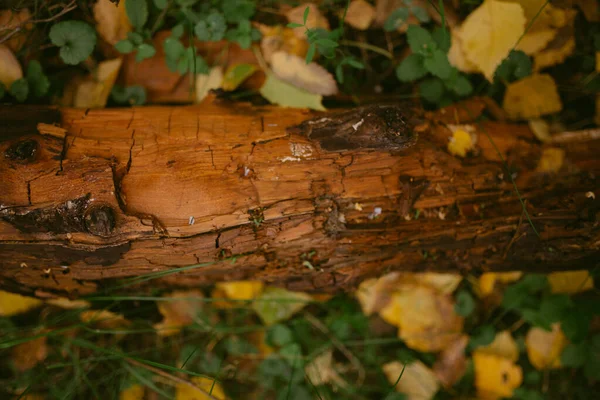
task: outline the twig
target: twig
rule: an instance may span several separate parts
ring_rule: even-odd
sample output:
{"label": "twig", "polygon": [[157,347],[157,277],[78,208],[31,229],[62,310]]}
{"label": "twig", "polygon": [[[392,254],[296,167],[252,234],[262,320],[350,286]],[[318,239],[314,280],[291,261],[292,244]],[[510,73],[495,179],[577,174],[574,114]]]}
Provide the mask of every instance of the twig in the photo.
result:
{"label": "twig", "polygon": [[[526,233],[519,235],[518,234],[520,230],[525,212],[522,210],[517,227],[514,234],[505,249],[502,256],[503,260],[505,259],[510,248],[517,240],[526,235]],[[526,205],[527,200],[524,201],[525,205]]]}

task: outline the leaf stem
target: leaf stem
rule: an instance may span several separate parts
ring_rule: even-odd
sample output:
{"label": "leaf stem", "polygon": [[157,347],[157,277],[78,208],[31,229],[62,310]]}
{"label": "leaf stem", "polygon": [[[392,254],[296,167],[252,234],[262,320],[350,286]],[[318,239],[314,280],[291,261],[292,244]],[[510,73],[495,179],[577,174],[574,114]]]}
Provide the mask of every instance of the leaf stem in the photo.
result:
{"label": "leaf stem", "polygon": [[389,59],[393,59],[393,54],[388,51],[379,47],[372,45],[368,43],[361,42],[349,40],[340,40],[339,44],[343,45],[360,48],[374,52],[384,56]]}

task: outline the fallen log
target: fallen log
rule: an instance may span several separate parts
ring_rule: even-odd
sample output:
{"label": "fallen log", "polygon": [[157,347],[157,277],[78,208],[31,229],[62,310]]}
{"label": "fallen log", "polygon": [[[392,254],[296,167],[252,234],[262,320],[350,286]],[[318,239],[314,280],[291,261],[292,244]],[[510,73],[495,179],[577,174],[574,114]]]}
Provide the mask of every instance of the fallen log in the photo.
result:
{"label": "fallen log", "polygon": [[[214,102],[200,106],[178,107],[142,107],[102,110],[1,108],[0,177],[0,288],[43,296],[61,293],[73,297],[98,291],[117,279],[167,271],[161,278],[140,283],[153,286],[190,287],[226,280],[260,280],[294,290],[331,292],[352,288],[363,279],[393,270],[470,272],[517,270],[540,271],[592,268],[600,262],[599,200],[600,140],[592,139],[540,145],[527,126],[493,122],[474,123],[478,139],[475,151],[464,159],[448,154],[447,145],[451,132],[445,124],[466,119],[460,109],[428,116],[428,126],[413,127],[409,110],[398,106],[352,110],[341,116],[315,116],[305,111]],[[549,152],[560,156],[555,171],[539,167]],[[513,179],[523,198],[516,195]]]}

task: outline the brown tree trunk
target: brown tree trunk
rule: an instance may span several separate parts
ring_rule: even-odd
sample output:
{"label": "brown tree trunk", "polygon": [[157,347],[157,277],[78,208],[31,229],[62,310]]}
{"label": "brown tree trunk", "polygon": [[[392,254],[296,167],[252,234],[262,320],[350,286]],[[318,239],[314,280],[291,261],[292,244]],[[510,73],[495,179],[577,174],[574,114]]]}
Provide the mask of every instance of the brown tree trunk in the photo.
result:
{"label": "brown tree trunk", "polygon": [[[225,280],[257,279],[296,290],[334,291],[354,287],[361,279],[394,270],[484,271],[574,269],[593,267],[600,259],[599,203],[600,141],[594,138],[541,146],[526,126],[489,122],[478,125],[476,153],[461,159],[446,151],[450,131],[439,119],[464,119],[458,109],[430,117],[430,129],[421,132],[415,146],[412,131],[399,132],[398,137],[352,137],[352,130],[367,133],[378,127],[345,125],[347,136],[337,136],[336,127],[304,124],[302,129],[285,130],[312,116],[307,112],[270,107],[232,106],[213,104],[191,107],[151,107],[95,110],[2,108],[1,114],[0,171],[0,288],[41,295],[60,292],[75,296],[94,292],[117,279],[201,264],[144,284],[178,287],[193,286]],[[550,147],[564,149],[564,162],[556,173],[539,171],[540,160]],[[528,222],[498,151],[507,161],[539,236]]]}

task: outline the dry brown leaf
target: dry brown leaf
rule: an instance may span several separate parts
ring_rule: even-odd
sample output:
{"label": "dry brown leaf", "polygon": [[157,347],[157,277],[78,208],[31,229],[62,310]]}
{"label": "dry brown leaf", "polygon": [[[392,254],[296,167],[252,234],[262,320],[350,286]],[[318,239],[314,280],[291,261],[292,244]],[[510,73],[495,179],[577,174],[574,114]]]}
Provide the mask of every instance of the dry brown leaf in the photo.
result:
{"label": "dry brown leaf", "polygon": [[9,9],[0,10],[0,25],[3,36],[10,33],[14,29],[20,28],[21,31],[11,36],[4,44],[8,46],[12,51],[17,52],[23,47],[27,38],[27,34],[33,27],[33,23],[24,23],[32,18],[28,9],[24,8],[17,11]]}
{"label": "dry brown leaf", "polygon": [[2,83],[7,90],[8,90],[14,81],[19,79],[23,77],[22,69],[17,59],[10,48],[6,45],[0,44],[0,83]]}
{"label": "dry brown leaf", "polygon": [[[405,367],[402,363],[395,361],[383,365],[382,368],[386,377],[391,384],[396,384],[395,391],[406,394],[408,400],[431,400],[439,389],[439,383],[433,371],[420,361],[413,362]],[[401,374],[401,380],[397,381]]]}
{"label": "dry brown leaf", "polygon": [[526,20],[521,5],[494,0],[485,0],[483,4],[471,13],[465,20],[457,33],[460,39],[463,52],[466,58],[479,69],[489,81],[493,80],[494,73],[497,67],[508,55],[524,32]]}
{"label": "dry brown leaf", "polygon": [[44,303],[36,298],[24,296],[3,291],[0,291],[0,317],[8,317],[24,313],[40,306]]}
{"label": "dry brown leaf", "polygon": [[286,17],[290,23],[294,23],[303,24],[303,18],[305,10],[308,6],[309,12],[305,27],[294,28],[295,35],[299,38],[305,38],[305,34],[306,28],[310,29],[317,28],[322,28],[326,30],[330,29],[328,21],[321,13],[318,7],[313,3],[304,3],[299,6],[293,8],[286,13]]}
{"label": "dry brown leaf", "polygon": [[560,357],[564,348],[567,344],[567,340],[561,329],[559,323],[554,323],[550,332],[538,327],[534,327],[529,330],[525,339],[525,345],[529,360],[534,367],[539,370],[561,368]]}
{"label": "dry brown leaf", "polygon": [[486,346],[478,347],[476,351],[483,353],[496,355],[507,359],[514,362],[518,361],[519,354],[519,350],[516,342],[511,335],[509,331],[505,330],[497,333],[495,337],[493,342]]}
{"label": "dry brown leaf", "polygon": [[549,74],[534,74],[512,83],[507,87],[503,103],[503,108],[511,119],[528,119],[540,117],[542,115],[551,114],[562,110],[562,103],[554,80]]}
{"label": "dry brown leaf", "polygon": [[299,38],[295,35],[294,30],[290,28],[279,26],[259,25],[259,29],[262,35],[261,40],[261,48],[264,59],[270,64],[274,53],[281,51],[304,58],[308,49],[308,43],[305,37]]}
{"label": "dry brown leaf", "polygon": [[371,4],[364,0],[352,0],[349,5],[346,13],[345,22],[351,26],[359,30],[365,30],[369,28],[375,17],[375,8]]}
{"label": "dry brown leaf", "polygon": [[550,287],[552,293],[570,294],[574,294],[594,289],[594,280],[587,270],[580,270],[578,271],[572,271],[556,272],[550,273],[547,277]]}
{"label": "dry brown leaf", "polygon": [[159,336],[170,336],[178,333],[184,327],[192,324],[196,319],[198,313],[203,307],[204,303],[203,301],[204,297],[201,291],[197,290],[191,290],[189,291],[176,291],[164,297],[172,300],[159,301],[157,304],[159,311],[163,317],[163,321],[154,325]]}
{"label": "dry brown leaf", "polygon": [[449,344],[440,354],[437,361],[433,366],[433,370],[439,380],[445,388],[450,388],[463,377],[467,367],[467,363],[465,354],[465,350],[469,340],[469,336],[463,335],[456,340]]}
{"label": "dry brown leaf", "polygon": [[12,348],[11,356],[14,366],[18,371],[23,372],[36,366],[40,362],[44,361],[46,358],[48,353],[47,340],[47,336],[41,336],[41,337],[19,344]]}
{"label": "dry brown leaf", "polygon": [[121,1],[118,6],[109,0],[98,0],[95,4],[93,10],[94,18],[96,22],[96,28],[100,36],[107,42],[112,45],[114,45],[119,41],[127,37],[127,33],[132,30],[132,26],[126,14],[125,7],[125,1]]}
{"label": "dry brown leaf", "polygon": [[103,329],[117,329],[125,327],[131,325],[131,321],[128,320],[121,314],[114,313],[108,310],[85,310],[80,313],[80,320],[86,324],[90,324]]}
{"label": "dry brown leaf", "polygon": [[74,103],[74,107],[85,108],[104,108],[114,84],[118,76],[122,61],[121,57],[116,59],[109,60],[99,63],[95,72],[86,80],[80,83],[75,90]]}
{"label": "dry brown leaf", "polygon": [[286,82],[311,93],[327,96],[336,94],[338,90],[335,80],[331,74],[324,68],[313,62],[307,65],[303,58],[280,51],[272,55],[271,66],[273,71],[277,77]]}
{"label": "dry brown leaf", "polygon": [[565,157],[565,153],[564,149],[558,148],[544,148],[536,169],[538,172],[547,173],[557,173],[561,168],[564,162]]}
{"label": "dry brown leaf", "polygon": [[522,382],[522,370],[520,366],[516,365],[509,359],[493,354],[489,354],[479,351],[475,351],[473,355],[474,368],[475,372],[475,385],[477,390],[478,398],[482,400],[494,400],[506,397],[512,397],[514,389],[518,388]]}

